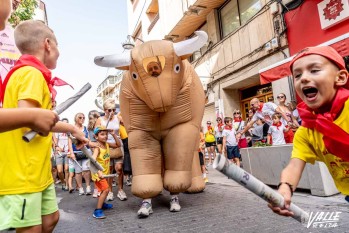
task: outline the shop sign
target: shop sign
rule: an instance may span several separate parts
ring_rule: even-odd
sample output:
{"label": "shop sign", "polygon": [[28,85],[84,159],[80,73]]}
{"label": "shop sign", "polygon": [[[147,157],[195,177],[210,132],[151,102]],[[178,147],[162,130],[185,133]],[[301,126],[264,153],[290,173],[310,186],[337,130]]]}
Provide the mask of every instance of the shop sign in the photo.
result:
{"label": "shop sign", "polygon": [[325,0],[317,4],[318,8],[318,11],[320,19],[321,27],[324,30],[329,28],[345,20],[349,19],[349,0]]}

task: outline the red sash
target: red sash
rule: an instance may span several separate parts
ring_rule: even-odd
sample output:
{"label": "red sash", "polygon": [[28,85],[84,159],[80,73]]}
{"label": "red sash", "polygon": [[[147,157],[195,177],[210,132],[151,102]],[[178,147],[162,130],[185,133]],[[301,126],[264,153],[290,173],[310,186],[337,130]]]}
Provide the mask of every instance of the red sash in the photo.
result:
{"label": "red sash", "polygon": [[330,111],[322,114],[318,113],[314,113],[304,102],[298,104],[297,108],[300,116],[302,120],[302,126],[307,128],[314,129],[321,133],[323,135],[323,139],[326,149],[332,154],[346,161],[349,161],[349,155],[348,151],[349,145],[349,134],[333,122],[340,114],[343,108],[345,103],[349,98],[349,90],[343,88],[339,88],[337,92]]}
{"label": "red sash", "polygon": [[3,82],[1,86],[0,98],[0,102],[3,103],[4,99],[5,92],[7,84],[12,74],[18,69],[25,66],[29,66],[33,67],[37,69],[41,72],[45,79],[51,94],[52,102],[55,99],[57,92],[53,87],[54,86],[59,86],[68,85],[73,88],[71,85],[62,80],[58,78],[57,77],[53,78],[52,77],[51,71],[41,62],[34,56],[30,55],[22,55],[15,65],[9,72]]}
{"label": "red sash", "polygon": [[279,130],[279,125],[280,127],[282,123],[280,122],[279,122],[276,124],[273,123],[272,125],[277,127],[277,130]]}

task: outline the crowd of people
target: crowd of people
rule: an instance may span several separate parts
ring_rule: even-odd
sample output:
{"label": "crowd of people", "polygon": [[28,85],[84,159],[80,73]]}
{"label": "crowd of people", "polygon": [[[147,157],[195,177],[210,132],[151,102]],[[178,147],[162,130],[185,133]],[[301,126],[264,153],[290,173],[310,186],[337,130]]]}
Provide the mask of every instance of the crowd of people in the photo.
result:
{"label": "crowd of people", "polygon": [[[91,180],[95,182],[99,182],[97,174],[91,174],[89,160],[80,148],[78,149],[67,133],[54,133],[52,138],[53,140],[51,163],[52,163],[52,174],[57,188],[61,184],[62,190],[71,193],[77,190],[79,195],[91,195],[95,198],[102,196],[106,193],[105,200],[110,201],[114,200],[113,186],[118,186],[117,197],[122,201],[127,200],[127,196],[123,189],[124,179],[124,174],[126,174],[126,185],[130,186],[132,183],[131,179],[132,175],[131,161],[128,149],[128,138],[122,119],[121,113],[117,111],[115,100],[109,99],[103,103],[103,112],[101,113],[95,110],[88,112],[88,123],[86,128],[85,124],[85,117],[84,113],[76,113],[74,119],[74,124],[84,135],[90,142],[90,147],[91,153],[98,151],[103,151],[104,158],[102,164],[110,163],[105,170],[105,175],[116,173],[115,177],[109,177],[106,184],[99,186],[95,184],[93,192],[91,186]],[[99,218],[105,217],[104,212],[99,210],[94,213],[94,217]],[[119,157],[115,157],[114,152],[121,147],[123,152]],[[60,121],[68,123],[68,119],[64,118]],[[106,135],[106,141],[104,142],[102,136]],[[104,187],[108,187],[107,191],[103,189]],[[105,154],[109,155],[107,160]],[[73,184],[75,178],[75,187]],[[85,188],[82,186],[85,182]]]}
{"label": "crowd of people", "polygon": [[[253,146],[258,142],[264,143],[275,146],[293,142],[293,137],[295,132],[302,123],[297,110],[295,101],[291,101],[286,104],[286,96],[283,92],[277,95],[278,105],[272,102],[263,103],[258,98],[253,98],[250,102],[251,107],[248,111],[248,115],[245,121],[242,117],[241,111],[238,109],[233,110],[233,117],[225,117],[223,122],[221,117],[217,117],[215,127],[211,121],[206,122],[207,127],[204,135],[205,147],[201,146],[201,153],[205,154],[208,161],[207,166],[212,165],[212,159],[216,158],[216,153],[223,154],[234,163],[240,166],[241,155],[239,149]],[[204,170],[203,175],[207,180]]]}

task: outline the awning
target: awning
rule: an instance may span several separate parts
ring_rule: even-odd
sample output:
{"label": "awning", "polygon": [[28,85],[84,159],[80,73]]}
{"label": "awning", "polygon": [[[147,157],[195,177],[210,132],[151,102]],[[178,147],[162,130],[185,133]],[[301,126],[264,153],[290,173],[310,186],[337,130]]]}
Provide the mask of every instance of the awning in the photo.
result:
{"label": "awning", "polygon": [[[267,67],[259,71],[260,77],[260,81],[262,85],[265,84],[272,82],[285,77],[287,76],[291,76],[291,73],[289,69],[289,64],[291,60],[292,60],[294,56],[288,58]],[[347,33],[343,35],[328,41],[322,44],[318,45],[319,46],[323,46],[327,45],[333,47],[342,57],[349,56],[349,33]]]}

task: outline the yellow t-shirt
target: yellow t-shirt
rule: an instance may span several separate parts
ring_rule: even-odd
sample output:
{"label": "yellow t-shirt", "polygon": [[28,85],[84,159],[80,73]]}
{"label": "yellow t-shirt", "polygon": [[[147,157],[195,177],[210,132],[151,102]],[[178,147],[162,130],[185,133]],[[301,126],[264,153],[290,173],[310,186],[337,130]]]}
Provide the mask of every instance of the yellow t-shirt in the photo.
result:
{"label": "yellow t-shirt", "polygon": [[212,142],[215,142],[215,135],[214,137],[215,133],[213,127],[211,127],[205,134],[205,142],[210,142],[208,143]]}
{"label": "yellow t-shirt", "polygon": [[[349,195],[349,163],[329,153],[325,147],[322,137],[324,136],[313,129],[309,129],[301,126],[296,132],[294,138],[293,145],[292,158],[298,158],[308,163],[314,164],[316,160],[324,162],[328,168],[330,173],[335,181],[336,186],[341,193],[345,195]],[[349,100],[347,100],[341,114],[334,122],[334,123],[340,127],[349,134]]]}
{"label": "yellow t-shirt", "polygon": [[[23,141],[22,137],[24,133],[30,130],[29,128],[21,128],[6,132],[0,134],[0,146],[1,150],[0,163],[0,195],[29,193],[40,192],[47,188],[53,181],[51,170],[51,165],[50,161],[52,140],[52,133],[45,137],[37,136],[29,143]],[[39,70],[29,66],[25,66],[15,71],[9,80],[6,89],[3,106],[5,108],[18,108],[18,100],[31,100],[36,102],[44,109],[51,109],[51,99],[49,89],[43,76]]]}
{"label": "yellow t-shirt", "polygon": [[121,139],[129,138],[128,137],[128,133],[127,135],[126,128],[122,125],[120,123],[119,130],[119,134]]}
{"label": "yellow t-shirt", "polygon": [[[96,160],[103,168],[103,173],[104,175],[108,175],[110,172],[110,161],[109,146],[107,142],[106,144],[106,148],[104,149],[99,147],[99,154],[96,159]],[[97,173],[93,174],[91,174],[93,182],[94,181],[98,181],[100,180]]]}

